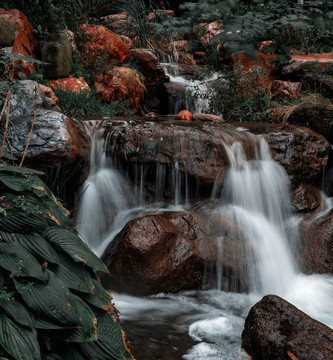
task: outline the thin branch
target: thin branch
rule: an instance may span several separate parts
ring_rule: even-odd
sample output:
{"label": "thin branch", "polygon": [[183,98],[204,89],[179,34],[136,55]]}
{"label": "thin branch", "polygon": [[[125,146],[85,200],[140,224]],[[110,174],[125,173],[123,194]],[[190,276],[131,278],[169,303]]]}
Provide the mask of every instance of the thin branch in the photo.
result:
{"label": "thin branch", "polygon": [[37,86],[35,86],[33,91],[35,92],[35,103],[34,116],[31,127],[29,135],[25,149],[25,150],[20,163],[19,166],[20,167],[21,167],[25,158],[28,148],[29,144],[33,129],[36,117],[37,109]]}
{"label": "thin branch", "polygon": [[[5,103],[6,104],[8,101],[8,105],[7,114],[5,128],[2,144],[0,152],[0,156],[1,158],[2,154],[6,139],[8,130],[9,118],[10,114],[11,100],[11,96],[13,80],[14,72],[11,72],[9,76],[9,88]],[[0,121],[3,114],[5,107],[5,105],[4,106],[1,114]]]}

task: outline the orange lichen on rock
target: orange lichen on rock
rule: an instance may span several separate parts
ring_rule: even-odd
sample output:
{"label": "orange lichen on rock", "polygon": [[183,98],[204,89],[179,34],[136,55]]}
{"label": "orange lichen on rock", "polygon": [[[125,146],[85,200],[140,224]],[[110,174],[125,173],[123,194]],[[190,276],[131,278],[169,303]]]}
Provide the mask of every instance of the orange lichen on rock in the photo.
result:
{"label": "orange lichen on rock", "polygon": [[90,91],[90,87],[89,86],[83,77],[77,78],[72,77],[68,77],[68,78],[59,79],[55,80],[50,80],[48,84],[54,89],[58,89],[60,88],[64,90],[68,90],[74,92],[79,92]]}
{"label": "orange lichen on rock", "polygon": [[103,101],[109,103],[116,101],[123,101],[125,100],[129,101],[130,110],[139,110],[145,92],[145,88],[138,73],[133,69],[122,67],[116,67],[105,74],[99,74],[96,76],[95,85],[99,98]]}
{"label": "orange lichen on rock", "polygon": [[[13,9],[7,11],[0,7],[0,16],[10,23],[14,24],[16,27],[15,38],[15,42],[13,46],[9,50],[22,56],[34,58],[34,36],[33,29],[30,23],[25,15],[19,10]],[[15,60],[15,64],[19,64],[23,66],[15,71],[16,76],[19,71],[29,76],[36,71],[34,64],[21,60]]]}
{"label": "orange lichen on rock", "polygon": [[106,57],[110,61],[116,61],[120,63],[123,63],[129,59],[130,55],[128,47],[125,44],[117,35],[107,28],[103,26],[99,25],[89,25],[83,24],[81,28],[81,33],[83,38],[80,43],[79,49],[81,54],[82,59],[86,62],[88,66],[92,63],[88,60],[91,58],[101,57]]}

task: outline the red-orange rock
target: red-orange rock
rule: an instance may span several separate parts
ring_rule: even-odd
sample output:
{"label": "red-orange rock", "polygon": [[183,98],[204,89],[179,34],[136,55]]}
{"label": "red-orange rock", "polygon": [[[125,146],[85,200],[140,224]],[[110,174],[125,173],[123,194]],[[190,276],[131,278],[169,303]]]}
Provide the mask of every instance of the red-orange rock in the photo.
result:
{"label": "red-orange rock", "polygon": [[181,111],[177,114],[175,119],[178,120],[191,120],[193,119],[193,115],[190,111],[186,110],[183,110]]}
{"label": "red-orange rock", "polygon": [[40,84],[39,85],[39,86],[43,92],[46,97],[52,99],[55,103],[55,104],[59,105],[59,100],[56,96],[51,88],[47,86]]}
{"label": "red-orange rock", "polygon": [[104,25],[105,25],[118,35],[124,35],[129,37],[132,39],[136,36],[136,32],[131,29],[133,24],[136,20],[126,12],[122,12],[122,13],[115,14],[103,17],[100,18],[100,19]]}
{"label": "red-orange rock", "polygon": [[301,87],[302,83],[300,82],[294,82],[278,80],[274,80],[271,87],[271,92],[273,96],[280,97],[294,97],[300,94],[301,90]]}
{"label": "red-orange rock", "polygon": [[109,65],[109,62],[118,61],[116,62],[122,63],[128,60],[130,55],[128,47],[125,44],[118,36],[106,27],[98,25],[90,25],[82,24],[81,31],[83,38],[79,45],[79,50],[82,58],[86,65],[87,66],[95,66],[92,64],[96,64],[96,60],[104,59],[105,65]]}
{"label": "red-orange rock", "polygon": [[133,47],[133,43],[132,39],[127,36],[123,35],[119,35],[119,37],[124,43],[128,48],[130,51]]}
{"label": "red-orange rock", "polygon": [[120,101],[129,100],[130,110],[139,110],[141,102],[144,96],[145,88],[141,81],[139,74],[133,69],[122,67],[116,67],[105,74],[100,74],[96,76],[95,87],[97,91],[99,98],[103,101],[110,103],[114,101]]}
{"label": "red-orange rock", "polygon": [[[7,11],[0,7],[0,16],[10,23],[14,24],[16,26],[15,41],[14,45],[8,50],[26,57],[30,57],[34,58],[34,36],[33,29],[26,16],[21,12],[19,10],[13,9]],[[35,72],[35,65],[31,63],[26,62],[22,60],[15,60],[15,63],[23,65],[23,67],[17,70],[16,75],[19,71],[29,76]]]}
{"label": "red-orange rock", "polygon": [[64,90],[68,90],[74,92],[79,92],[90,91],[90,87],[89,86],[83,77],[77,78],[69,77],[67,78],[60,79],[54,80],[50,80],[48,84],[54,89],[56,89],[60,88]]}

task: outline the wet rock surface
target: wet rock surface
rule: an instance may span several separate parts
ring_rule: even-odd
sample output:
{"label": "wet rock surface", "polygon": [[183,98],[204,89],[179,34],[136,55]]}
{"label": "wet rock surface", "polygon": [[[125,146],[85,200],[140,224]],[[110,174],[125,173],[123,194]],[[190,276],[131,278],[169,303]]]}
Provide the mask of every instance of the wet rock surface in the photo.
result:
{"label": "wet rock surface", "polygon": [[20,159],[23,155],[33,121],[35,104],[35,96],[34,89],[36,86],[37,92],[37,98],[36,102],[37,106],[36,117],[28,149],[26,155],[25,164],[44,171],[55,166],[60,163],[67,171],[71,172],[78,166],[82,171],[82,177],[84,177],[88,168],[89,160],[88,139],[80,123],[75,120],[69,118],[60,112],[56,105],[50,107],[46,97],[36,82],[28,80],[20,81],[16,89],[14,89],[11,102],[12,108],[10,118],[12,125],[9,129],[8,137],[13,154]]}
{"label": "wet rock surface", "polygon": [[254,142],[247,141],[252,135],[236,131],[230,126],[221,127],[207,126],[182,126],[171,124],[162,124],[150,122],[132,121],[124,125],[113,126],[110,130],[110,137],[107,152],[127,166],[146,165],[151,167],[150,174],[155,182],[156,168],[159,164],[169,166],[178,162],[178,171],[182,174],[186,174],[190,180],[202,187],[212,188],[216,181],[221,184],[228,169],[229,161],[223,143],[230,144],[238,140],[244,143],[245,151],[250,159],[254,155]]}
{"label": "wet rock surface", "polygon": [[[206,284],[216,277],[216,264],[219,260],[223,266],[224,279],[228,290],[238,290],[246,285],[245,272],[245,253],[240,231],[217,217],[208,225],[202,211],[201,215],[186,211],[168,211],[163,213],[146,215],[130,221],[116,237],[103,254],[102,258],[109,270],[111,276],[103,275],[101,279],[103,284],[117,291],[141,295],[157,294],[161,292],[174,293],[184,290],[197,289]],[[218,244],[215,238],[218,234],[224,238],[223,250],[219,253]]]}
{"label": "wet rock surface", "polygon": [[300,223],[298,237],[298,244],[296,252],[297,256],[297,260],[300,266],[302,271],[308,274],[312,274],[316,273],[323,274],[333,274],[333,210],[330,211],[317,219],[307,221],[305,220]]}
{"label": "wet rock surface", "polygon": [[297,126],[291,126],[287,129],[275,130],[270,131],[265,137],[272,150],[273,159],[277,161],[284,167],[288,174],[291,184],[294,189],[301,183],[306,183],[311,184],[320,182],[322,178],[322,172],[328,162],[328,157],[330,149],[330,145],[324,137],[305,127]]}
{"label": "wet rock surface", "polygon": [[303,103],[295,108],[288,118],[288,122],[292,124],[307,124],[308,126],[319,134],[323,136],[331,143],[333,142],[333,129],[332,125],[333,117],[333,108],[325,104],[317,103]]}
{"label": "wet rock surface", "polygon": [[319,189],[312,185],[306,184],[301,184],[292,192],[291,197],[292,206],[294,211],[300,213],[310,213],[314,211],[320,207],[321,203],[321,194]]}
{"label": "wet rock surface", "polygon": [[252,307],[246,319],[244,329],[242,335],[242,347],[249,353],[253,360],[288,360],[292,359],[307,360],[323,360],[332,359],[333,349],[333,330],[321,323],[313,319],[282,298],[274,295],[267,295],[262,300]]}

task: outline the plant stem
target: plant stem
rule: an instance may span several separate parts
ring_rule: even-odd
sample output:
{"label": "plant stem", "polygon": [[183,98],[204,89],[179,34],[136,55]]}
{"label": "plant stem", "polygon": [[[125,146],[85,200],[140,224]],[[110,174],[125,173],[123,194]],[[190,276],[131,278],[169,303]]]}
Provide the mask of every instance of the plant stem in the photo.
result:
{"label": "plant stem", "polygon": [[35,86],[33,91],[35,92],[35,103],[34,116],[31,127],[29,135],[25,149],[25,150],[20,163],[19,166],[20,167],[21,167],[25,158],[28,148],[29,144],[33,129],[36,117],[37,107],[37,86]]}

